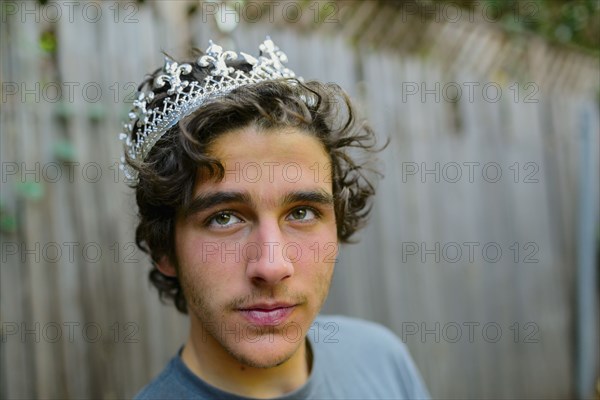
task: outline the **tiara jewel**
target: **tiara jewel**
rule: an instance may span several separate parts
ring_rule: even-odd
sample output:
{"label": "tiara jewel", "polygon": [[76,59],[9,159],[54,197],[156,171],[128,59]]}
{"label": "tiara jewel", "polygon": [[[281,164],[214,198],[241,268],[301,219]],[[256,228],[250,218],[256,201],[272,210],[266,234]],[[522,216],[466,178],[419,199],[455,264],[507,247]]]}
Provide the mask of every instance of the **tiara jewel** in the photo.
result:
{"label": "tiara jewel", "polygon": [[[223,51],[222,47],[210,41],[209,49],[195,62],[199,67],[210,68],[210,73],[201,82],[182,80],[182,76],[192,73],[192,64],[179,64],[166,56],[161,74],[154,79],[152,89],[157,89],[168,85],[167,94],[171,96],[164,99],[161,105],[149,110],[148,107],[156,95],[151,91],[142,91],[137,93],[131,110],[128,115],[129,119],[123,126],[123,132],[119,134],[119,138],[124,144],[124,152],[133,160],[143,161],[154,145],[168,130],[209,100],[232,91],[239,87],[264,81],[296,77],[294,72],[283,65],[287,60],[287,56],[268,38],[259,46],[260,56],[256,58],[243,52]],[[120,161],[120,168],[128,180],[137,181],[137,171],[126,163],[124,154]],[[227,65],[227,61],[240,57],[253,67],[250,71],[246,72]]]}

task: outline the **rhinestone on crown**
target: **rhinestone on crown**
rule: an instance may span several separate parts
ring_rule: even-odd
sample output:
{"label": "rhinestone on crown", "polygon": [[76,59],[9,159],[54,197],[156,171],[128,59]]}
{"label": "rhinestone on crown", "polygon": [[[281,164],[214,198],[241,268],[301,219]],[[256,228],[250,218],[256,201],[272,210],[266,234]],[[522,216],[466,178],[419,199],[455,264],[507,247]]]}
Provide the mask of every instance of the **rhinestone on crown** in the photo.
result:
{"label": "rhinestone on crown", "polygon": [[[148,106],[154,98],[154,91],[142,91],[137,93],[131,110],[128,115],[129,121],[124,124],[124,131],[119,134],[119,139],[124,142],[124,152],[133,160],[144,160],[154,145],[167,131],[210,99],[230,92],[239,87],[269,80],[288,78],[297,78],[294,72],[283,65],[287,60],[287,56],[268,38],[259,46],[260,56],[256,58],[243,52],[223,51],[222,47],[210,41],[208,49],[195,63],[201,67],[210,67],[210,73],[202,82],[182,80],[182,75],[191,74],[192,66],[186,63],[180,64],[166,57],[161,74],[155,78],[152,89],[157,89],[169,85],[167,92],[170,96],[163,101],[162,106],[148,110]],[[124,154],[121,158],[120,168],[128,180],[137,181],[137,171],[127,164]],[[253,67],[248,73],[227,65],[227,60],[235,60],[240,56]],[[137,126],[136,139],[132,135]]]}

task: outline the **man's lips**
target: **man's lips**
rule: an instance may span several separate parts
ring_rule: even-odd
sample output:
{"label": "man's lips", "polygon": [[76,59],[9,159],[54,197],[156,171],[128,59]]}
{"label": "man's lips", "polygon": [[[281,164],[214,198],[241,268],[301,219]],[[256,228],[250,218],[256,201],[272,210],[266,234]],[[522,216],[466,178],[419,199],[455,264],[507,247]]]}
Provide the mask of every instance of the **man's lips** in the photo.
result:
{"label": "man's lips", "polygon": [[282,302],[272,303],[268,303],[264,302],[266,303],[256,303],[252,305],[243,307],[240,307],[240,310],[262,310],[267,311],[276,309],[281,308],[287,308],[295,306],[297,304],[291,303]]}
{"label": "man's lips", "polygon": [[241,308],[238,310],[246,320],[255,325],[266,326],[275,326],[284,322],[296,308],[296,304],[284,303],[276,303],[272,304],[263,303],[257,304],[247,307]]}

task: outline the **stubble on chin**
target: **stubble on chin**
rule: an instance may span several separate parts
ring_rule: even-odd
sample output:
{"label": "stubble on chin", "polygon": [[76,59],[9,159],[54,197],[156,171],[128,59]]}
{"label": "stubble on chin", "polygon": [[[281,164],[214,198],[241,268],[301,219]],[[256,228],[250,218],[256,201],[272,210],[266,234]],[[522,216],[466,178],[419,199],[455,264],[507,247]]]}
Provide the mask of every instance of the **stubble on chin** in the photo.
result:
{"label": "stubble on chin", "polygon": [[[243,365],[255,368],[273,368],[283,364],[293,357],[305,341],[310,326],[326,300],[333,273],[321,273],[315,281],[311,298],[305,294],[297,293],[292,294],[287,286],[282,286],[275,288],[262,289],[256,288],[248,295],[234,297],[224,305],[210,306],[209,302],[218,298],[211,287],[201,287],[185,276],[180,276],[180,282],[188,307],[190,318],[195,319],[196,332],[191,333],[196,336],[194,340],[210,341],[219,346],[230,356]],[[284,341],[291,342],[285,338],[284,333],[285,325],[277,327],[268,327],[269,331],[264,328],[247,325],[243,326],[239,323],[228,323],[238,309],[266,299],[272,299],[300,304],[305,313],[304,317],[311,320],[302,321],[307,327],[301,326],[302,331],[299,339],[295,341],[295,346],[284,346],[283,353],[268,355],[263,351],[259,351],[256,355],[248,346],[264,347],[265,343],[257,343],[261,341],[274,343]],[[276,344],[271,348],[276,352]],[[246,347],[241,341],[247,341]]]}

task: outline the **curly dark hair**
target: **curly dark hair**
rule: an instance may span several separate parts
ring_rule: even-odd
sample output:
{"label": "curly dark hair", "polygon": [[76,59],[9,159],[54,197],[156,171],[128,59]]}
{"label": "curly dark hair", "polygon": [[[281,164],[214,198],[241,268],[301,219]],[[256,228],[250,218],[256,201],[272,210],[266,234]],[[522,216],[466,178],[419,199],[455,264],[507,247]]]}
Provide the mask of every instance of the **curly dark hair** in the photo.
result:
{"label": "curly dark hair", "polygon": [[[313,81],[304,83],[292,78],[263,82],[241,87],[211,100],[183,119],[162,136],[143,161],[126,158],[127,163],[138,172],[138,182],[133,185],[139,210],[139,223],[136,230],[136,243],[141,250],[151,255],[153,266],[148,278],[158,290],[161,300],[171,299],[180,312],[187,313],[187,304],[178,279],[163,274],[157,267],[158,261],[165,256],[177,267],[174,238],[176,216],[191,200],[198,170],[204,167],[208,173],[208,179],[224,179],[224,166],[209,154],[210,145],[222,134],[228,131],[249,126],[264,129],[287,127],[299,128],[318,138],[328,153],[332,164],[332,184],[338,241],[349,242],[352,235],[365,224],[371,209],[370,198],[376,193],[372,180],[379,174],[372,166],[370,155],[378,150],[374,133],[365,121],[356,119],[356,112],[347,94],[336,84]],[[190,61],[193,70],[187,75],[182,75],[182,79],[202,81],[210,71]],[[148,109],[160,106],[165,98],[169,97],[166,87],[154,90],[155,96]],[[139,90],[149,87],[161,70],[157,70],[140,85]],[[244,62],[227,63],[237,69],[249,71],[252,66]],[[135,138],[138,133],[135,129],[132,134]]]}

